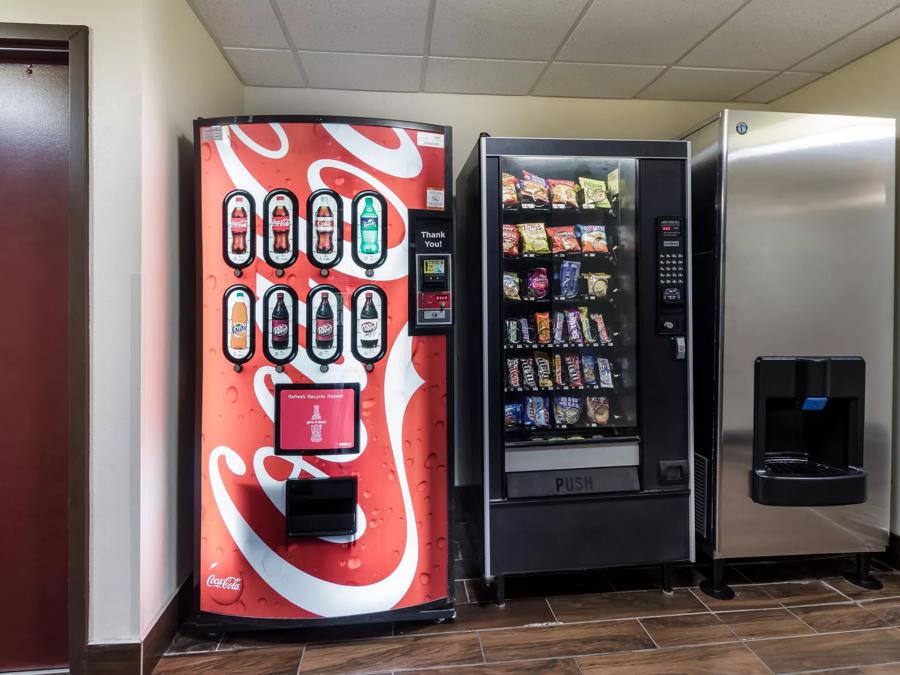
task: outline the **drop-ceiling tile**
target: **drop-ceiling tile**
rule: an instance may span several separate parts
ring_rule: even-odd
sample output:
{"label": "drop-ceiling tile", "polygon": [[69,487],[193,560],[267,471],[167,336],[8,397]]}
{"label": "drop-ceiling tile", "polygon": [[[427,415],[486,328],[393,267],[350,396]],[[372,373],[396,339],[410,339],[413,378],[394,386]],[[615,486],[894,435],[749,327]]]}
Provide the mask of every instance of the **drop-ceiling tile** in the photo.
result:
{"label": "drop-ceiling tile", "polygon": [[350,53],[401,54],[420,55],[424,53],[428,13],[428,2],[424,0],[369,0],[362,2],[358,0],[278,0],[278,5],[288,31],[297,50],[314,50]]}
{"label": "drop-ceiling tile", "polygon": [[544,96],[614,98],[631,98],[665,69],[659,66],[592,64],[555,62],[551,64],[538,83],[533,94]]}
{"label": "drop-ceiling tile", "polygon": [[549,60],[555,52],[585,6],[585,0],[436,0],[430,54],[439,56],[537,60]]}
{"label": "drop-ceiling tile", "polygon": [[729,68],[784,70],[788,68],[893,7],[896,0],[769,0],[753,0],[689,53],[678,65]]}
{"label": "drop-ceiling tile", "polygon": [[515,61],[429,57],[426,68],[425,91],[448,93],[523,95],[529,92],[546,64],[538,61]]}
{"label": "drop-ceiling tile", "polygon": [[248,86],[295,87],[304,87],[304,82],[293,55],[289,50],[270,50],[258,49],[226,48],[225,52],[243,83]]}
{"label": "drop-ceiling tile", "polygon": [[300,51],[300,58],[310,86],[314,88],[409,92],[418,91],[423,57],[413,56],[343,53],[310,52]]}
{"label": "drop-ceiling tile", "polygon": [[190,3],[213,35],[223,47],[287,48],[288,44],[268,0],[190,0]]}
{"label": "drop-ceiling tile", "polygon": [[668,0],[664,3],[657,0],[606,0],[593,4],[558,55],[559,60],[581,62],[670,65],[674,62],[743,4],[744,0]]}
{"label": "drop-ceiling tile", "polygon": [[885,15],[800,63],[796,65],[796,70],[811,72],[830,72],[900,37],[900,8]]}
{"label": "drop-ceiling tile", "polygon": [[785,95],[821,77],[820,73],[788,72],[784,72],[767,81],[736,99],[743,102],[768,103]]}
{"label": "drop-ceiling tile", "polygon": [[675,67],[670,69],[640,94],[638,98],[664,100],[728,101],[777,74],[769,71],[690,68]]}

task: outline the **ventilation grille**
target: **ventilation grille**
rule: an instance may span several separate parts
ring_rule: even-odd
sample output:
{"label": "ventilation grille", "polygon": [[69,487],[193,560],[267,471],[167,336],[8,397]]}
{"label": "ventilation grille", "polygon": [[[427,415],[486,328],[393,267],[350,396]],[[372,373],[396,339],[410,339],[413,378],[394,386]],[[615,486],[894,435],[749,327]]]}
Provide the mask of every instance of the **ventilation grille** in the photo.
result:
{"label": "ventilation grille", "polygon": [[707,457],[694,453],[694,483],[695,529],[704,538],[708,538],[708,513],[707,508],[708,462]]}

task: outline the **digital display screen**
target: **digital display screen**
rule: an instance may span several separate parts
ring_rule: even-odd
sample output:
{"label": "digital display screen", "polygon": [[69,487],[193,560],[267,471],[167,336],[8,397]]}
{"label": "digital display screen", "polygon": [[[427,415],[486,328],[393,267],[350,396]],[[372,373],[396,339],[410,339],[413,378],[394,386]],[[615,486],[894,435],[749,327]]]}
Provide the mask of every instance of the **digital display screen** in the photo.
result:
{"label": "digital display screen", "polygon": [[358,442],[359,397],[357,385],[278,385],[276,392],[276,453],[320,454],[350,452],[356,451]]}
{"label": "digital display screen", "polygon": [[445,274],[445,259],[425,259],[423,262],[423,272],[427,275],[441,275]]}

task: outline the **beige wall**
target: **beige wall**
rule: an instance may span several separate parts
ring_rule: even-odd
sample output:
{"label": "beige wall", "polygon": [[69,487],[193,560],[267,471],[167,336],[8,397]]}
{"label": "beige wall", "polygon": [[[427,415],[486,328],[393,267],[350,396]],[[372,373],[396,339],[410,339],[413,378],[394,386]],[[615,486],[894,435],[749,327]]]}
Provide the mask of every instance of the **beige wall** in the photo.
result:
{"label": "beige wall", "polygon": [[183,0],[4,0],[0,5],[0,22],[85,25],[89,28],[90,222],[91,458],[89,639],[93,642],[134,642],[164,606],[188,571],[189,559],[176,560],[175,395],[177,303],[175,261],[179,188],[177,181],[178,138],[191,136],[191,119],[200,115],[241,113],[242,87]]}
{"label": "beige wall", "polygon": [[[770,109],[783,111],[872,116],[900,118],[900,91],[898,73],[900,69],[900,40],[897,40],[790,94],[769,104]],[[898,398],[895,390],[894,403],[893,471],[891,531],[900,536],[900,447],[897,431],[898,411]],[[895,387],[900,378],[900,353],[896,348],[900,327],[898,304],[900,297],[895,284],[895,352],[894,375]],[[900,261],[900,237],[896,256]]]}
{"label": "beige wall", "polygon": [[402,93],[249,87],[245,91],[245,114],[320,114],[375,117],[448,125],[453,127],[454,177],[471,151],[480,133],[487,132],[492,135],[583,138],[674,138],[727,105],[715,102],[701,102],[579,99],[571,98]]}

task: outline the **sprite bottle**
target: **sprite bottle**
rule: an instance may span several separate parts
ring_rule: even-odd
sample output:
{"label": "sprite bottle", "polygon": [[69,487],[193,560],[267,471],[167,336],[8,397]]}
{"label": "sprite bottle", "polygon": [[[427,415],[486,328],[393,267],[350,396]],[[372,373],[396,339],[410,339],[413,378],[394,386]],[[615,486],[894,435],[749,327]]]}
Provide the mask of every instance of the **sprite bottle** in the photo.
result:
{"label": "sprite bottle", "polygon": [[379,254],[379,219],[377,214],[373,207],[373,197],[365,197],[365,205],[361,213],[359,225],[360,231],[360,252],[364,254]]}

